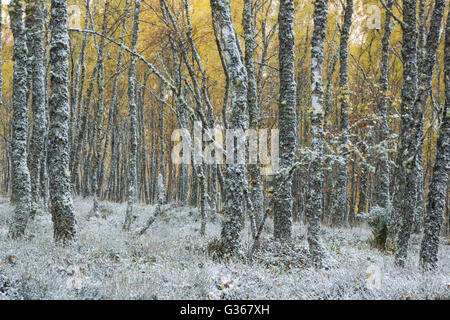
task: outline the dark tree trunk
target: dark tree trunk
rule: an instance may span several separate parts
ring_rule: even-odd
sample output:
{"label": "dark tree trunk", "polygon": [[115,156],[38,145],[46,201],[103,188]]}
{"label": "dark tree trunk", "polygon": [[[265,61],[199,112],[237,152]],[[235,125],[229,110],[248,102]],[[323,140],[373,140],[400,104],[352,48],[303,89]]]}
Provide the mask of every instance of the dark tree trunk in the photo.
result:
{"label": "dark tree trunk", "polygon": [[69,160],[68,127],[69,121],[68,70],[68,57],[69,37],[67,31],[67,0],[51,0],[51,14],[50,27],[52,35],[50,54],[51,73],[50,82],[50,87],[51,91],[49,97],[50,112],[49,116],[50,120],[49,139],[48,162],[49,178],[50,182],[49,187],[52,217],[54,225],[54,238],[56,242],[60,242],[64,244],[74,239],[76,222],[74,214],[70,183]]}
{"label": "dark tree trunk", "polygon": [[14,38],[14,51],[13,96],[12,100],[13,104],[13,111],[12,128],[13,132],[12,149],[12,185],[15,205],[14,216],[10,226],[10,236],[14,238],[20,237],[24,234],[27,224],[30,212],[31,189],[30,180],[30,175],[27,165],[28,114],[28,109],[27,98],[28,94],[27,73],[27,40],[23,17],[24,13],[23,1],[17,0],[12,0],[8,6],[11,24],[11,28]]}
{"label": "dark tree trunk", "polygon": [[[295,60],[295,39],[293,18],[294,14],[294,2],[291,0],[281,0],[279,10],[278,20],[279,26],[279,75],[280,81],[279,116],[280,170],[289,168],[295,156],[297,144],[297,125],[296,98],[296,87],[294,66]],[[286,240],[291,238],[292,228],[292,211],[293,207],[292,186],[292,179],[289,179],[285,184],[275,183],[277,189],[275,194],[274,205],[274,237],[278,239]],[[281,176],[276,179],[284,179]]]}
{"label": "dark tree trunk", "polygon": [[429,188],[427,209],[424,224],[424,232],[420,254],[420,264],[425,269],[432,269],[436,268],[438,259],[439,237],[443,220],[447,192],[448,178],[450,167],[450,13],[447,17],[445,36],[445,55],[444,59],[445,71],[445,103],[442,122],[439,129],[436,153],[436,158],[433,170],[432,180]]}

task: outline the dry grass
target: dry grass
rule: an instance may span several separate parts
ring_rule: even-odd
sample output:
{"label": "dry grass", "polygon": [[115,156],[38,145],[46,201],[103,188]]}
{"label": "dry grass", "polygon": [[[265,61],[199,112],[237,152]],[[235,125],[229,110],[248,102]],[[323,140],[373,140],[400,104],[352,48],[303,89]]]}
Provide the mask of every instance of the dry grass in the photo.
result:
{"label": "dry grass", "polygon": [[[208,223],[206,239],[199,236],[199,215],[189,208],[175,209],[157,219],[144,236],[138,238],[121,230],[126,205],[102,202],[103,210],[101,217],[88,217],[92,203],[91,199],[75,199],[78,223],[78,241],[69,247],[61,248],[53,245],[51,217],[47,214],[38,216],[30,223],[25,239],[14,241],[7,238],[8,216],[13,212],[6,198],[0,198],[0,299],[240,299],[448,299],[450,290],[450,246],[443,244],[440,250],[439,270],[432,273],[421,273],[417,265],[420,236],[416,235],[412,239],[409,260],[405,269],[398,269],[393,266],[393,257],[370,247],[367,241],[371,233],[364,227],[351,229],[323,230],[323,241],[328,253],[328,269],[317,270],[309,266],[304,227],[296,224],[295,229],[296,238],[289,248],[280,248],[276,243],[266,247],[271,249],[260,252],[252,263],[237,259],[221,262],[211,259],[207,254],[208,243],[220,234],[220,222]],[[150,207],[138,206],[138,219],[134,225],[139,228],[150,213]],[[251,239],[247,228],[242,235],[244,251]],[[263,238],[270,243],[270,220]],[[378,271],[380,279],[379,287],[375,283]]]}

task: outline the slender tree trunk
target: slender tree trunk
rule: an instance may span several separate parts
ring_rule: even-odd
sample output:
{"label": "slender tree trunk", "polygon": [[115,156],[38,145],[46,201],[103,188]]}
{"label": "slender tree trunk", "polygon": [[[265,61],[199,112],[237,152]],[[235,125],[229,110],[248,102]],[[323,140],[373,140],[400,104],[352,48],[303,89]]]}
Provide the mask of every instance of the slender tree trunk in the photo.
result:
{"label": "slender tree trunk", "polygon": [[[111,149],[110,170],[114,170],[116,162],[115,155],[115,141],[113,137],[114,133],[117,129],[118,106],[118,99],[117,94],[119,83],[120,75],[122,68],[122,64],[124,52],[124,48],[120,47],[119,53],[116,65],[116,71],[114,77],[108,122],[108,130],[106,134],[106,139],[100,173],[100,177],[99,181],[103,181],[103,179],[105,172],[106,161],[109,149],[109,145],[111,145]],[[126,0],[125,7],[125,15],[122,21],[122,28],[120,42],[122,46],[125,42],[125,38],[127,22],[127,18],[129,15],[130,0]],[[107,195],[110,187],[109,182],[106,185],[105,195]]]}
{"label": "slender tree trunk", "polygon": [[[296,88],[294,64],[295,62],[295,37],[293,20],[294,10],[294,2],[291,0],[281,0],[279,10],[278,20],[279,26],[279,68],[280,86],[279,109],[279,116],[280,170],[286,169],[291,165],[296,153],[297,141],[297,128],[296,95]],[[292,211],[293,207],[292,186],[292,178],[284,184],[274,182],[278,189],[274,201],[274,237],[278,239],[286,240],[291,238],[292,228]],[[276,179],[284,179],[281,176]]]}
{"label": "slender tree trunk", "polygon": [[16,238],[24,234],[27,224],[30,212],[31,189],[30,180],[30,174],[27,165],[27,147],[28,125],[28,108],[27,99],[28,93],[27,76],[27,43],[26,34],[23,17],[24,13],[23,1],[17,0],[12,0],[8,6],[11,24],[11,28],[14,38],[14,50],[13,97],[13,112],[12,127],[13,131],[12,150],[12,167],[13,169],[12,182],[14,198],[16,204],[13,218],[9,231],[11,237]]}
{"label": "slender tree trunk", "polygon": [[[247,74],[240,53],[231,15],[231,5],[229,1],[219,0],[210,0],[212,13],[216,18],[217,26],[223,40],[222,46],[224,53],[226,63],[232,85],[233,106],[230,113],[230,118],[228,125],[230,129],[243,130],[247,129]],[[240,246],[240,236],[241,216],[244,211],[245,201],[245,190],[247,190],[246,168],[246,164],[233,163],[226,166],[225,180],[224,221],[222,227],[221,237],[225,252],[232,254],[236,252]],[[229,150],[226,152],[234,152],[234,150]],[[240,137],[237,139],[242,139],[245,137]]]}
{"label": "slender tree trunk", "polygon": [[92,181],[93,187],[93,208],[92,210],[94,215],[98,215],[99,211],[98,196],[99,196],[102,183],[99,179],[100,164],[102,144],[102,135],[104,104],[104,75],[105,71],[104,64],[104,36],[106,36],[107,28],[107,13],[109,9],[109,0],[106,0],[104,10],[102,30],[102,36],[100,37],[100,41],[98,45],[98,52],[97,63],[99,66],[99,71],[97,75],[97,88],[98,92],[97,107],[95,111],[95,116],[93,146],[93,155],[94,157]]}
{"label": "slender tree trunk", "polygon": [[[136,200],[137,174],[137,112],[135,82],[136,84],[136,64],[137,58],[135,55],[131,55],[131,62],[128,74],[129,125],[129,142],[128,161],[127,165],[128,169],[128,179],[127,183],[128,187],[127,196],[127,205],[126,216],[123,228],[125,230],[129,230],[133,219],[133,207]],[[135,5],[131,51],[136,52],[139,28],[140,0],[135,0]]]}
{"label": "slender tree trunk", "polygon": [[395,233],[398,238],[396,246],[397,264],[404,267],[407,254],[408,243],[410,236],[413,219],[413,213],[415,209],[417,181],[416,177],[412,177],[408,172],[412,173],[415,167],[415,155],[411,153],[412,146],[413,142],[410,131],[413,127],[413,118],[412,109],[415,100],[417,88],[417,0],[403,0],[403,7],[403,44],[402,48],[403,70],[402,107],[401,109],[402,117],[400,133],[400,146],[398,156],[398,167],[396,171],[396,183],[397,189],[395,192],[394,204],[395,208],[395,220],[394,225],[396,229]]}
{"label": "slender tree trunk", "polygon": [[[378,156],[378,170],[377,174],[378,178],[376,186],[375,197],[375,204],[382,208],[387,208],[390,200],[390,194],[389,190],[390,186],[390,181],[389,158],[388,151],[389,147],[388,143],[389,129],[387,121],[387,94],[389,86],[389,68],[390,46],[390,39],[393,27],[390,14],[387,10],[384,27],[384,34],[382,40],[382,47],[380,73],[379,83],[380,89],[380,93],[377,107],[380,120],[378,132],[378,143],[382,144],[383,148]],[[389,0],[386,5],[389,11],[392,11],[394,0]]]}
{"label": "slender tree trunk", "polygon": [[[162,178],[162,185],[164,189],[164,194],[167,198],[169,192],[166,192],[166,180],[167,176],[166,174],[165,147],[164,134],[165,130],[164,121],[164,103],[161,103],[159,110],[159,139],[160,151],[159,172]],[[161,81],[160,88],[160,95],[162,99],[165,99],[165,90],[164,85]],[[167,202],[167,199],[164,199],[163,205]]]}
{"label": "slender tree trunk", "polygon": [[326,32],[328,9],[328,0],[316,0],[314,11],[314,31],[312,36],[311,61],[311,87],[312,98],[311,129],[311,149],[313,153],[311,157],[311,162],[309,168],[309,182],[306,208],[305,212],[308,224],[307,238],[311,255],[315,265],[318,267],[322,266],[323,247],[320,243],[320,221],[322,214],[322,183],[323,179],[322,164],[323,160],[322,158],[324,141],[322,124],[324,113],[322,70],[324,55],[324,43]]}
{"label": "slender tree trunk", "polygon": [[33,217],[41,205],[41,186],[40,177],[41,163],[44,159],[45,133],[47,124],[45,111],[46,107],[45,94],[45,71],[43,57],[44,48],[43,45],[44,36],[43,32],[44,22],[44,10],[43,1],[33,2],[35,1],[27,1],[27,17],[29,27],[27,31],[27,39],[30,45],[28,49],[30,64],[29,73],[31,77],[32,89],[32,111],[33,115],[32,130],[30,145],[31,152],[29,165],[30,169],[31,185],[32,198],[30,215]]}
{"label": "slender tree trunk", "polygon": [[[254,0],[245,0],[244,3],[242,24],[243,22],[245,45],[245,64],[248,78],[248,86],[247,99],[250,129],[258,130],[260,118],[260,110],[258,102],[255,74],[254,60],[255,42],[255,32],[253,23],[254,19]],[[255,221],[256,225],[259,225],[260,218],[262,214],[262,205],[263,199],[260,166],[258,162],[255,164],[249,164],[249,183],[251,191],[251,200],[253,205]]]}
{"label": "slender tree trunk", "polygon": [[433,70],[436,60],[436,54],[439,43],[441,27],[445,6],[445,0],[436,0],[431,20],[429,32],[427,38],[427,51],[425,59],[420,67],[419,88],[417,93],[417,81],[418,75],[417,62],[417,49],[416,45],[417,33],[416,1],[408,1],[404,0],[403,5],[404,25],[402,54],[404,63],[404,86],[402,92],[402,111],[401,144],[399,150],[399,162],[398,179],[400,187],[397,195],[396,208],[401,219],[396,251],[396,265],[403,267],[406,261],[408,250],[408,245],[415,214],[418,183],[416,173],[418,153],[422,153],[421,144],[421,138],[423,134],[422,123],[426,104],[432,85]]}
{"label": "slender tree trunk", "polygon": [[429,188],[427,209],[424,224],[424,232],[420,254],[420,264],[425,269],[435,269],[437,265],[439,244],[439,237],[444,216],[448,183],[448,179],[450,168],[450,13],[447,18],[445,33],[445,52],[444,56],[445,76],[445,103],[442,122],[440,126],[439,131],[436,152],[436,158],[433,170],[432,180]]}
{"label": "slender tree trunk", "polygon": [[348,151],[346,147],[349,143],[349,128],[350,96],[348,80],[348,52],[350,29],[352,24],[353,4],[353,0],[347,0],[344,11],[344,20],[341,29],[339,53],[340,63],[339,81],[340,91],[340,102],[341,110],[340,119],[341,149],[344,155],[338,160],[336,182],[334,188],[334,198],[332,211],[332,225],[348,225],[347,193],[348,169],[348,156],[345,155]]}
{"label": "slender tree trunk", "polygon": [[49,149],[48,155],[49,169],[51,210],[54,227],[54,238],[56,242],[60,242],[64,244],[74,239],[76,233],[75,228],[76,223],[72,199],[70,183],[70,174],[68,166],[69,158],[68,129],[69,106],[68,85],[68,49],[69,37],[67,31],[67,0],[51,0],[51,16],[50,27],[52,35],[50,54],[50,62],[52,70],[50,80],[50,85],[51,91],[49,100],[50,110]]}

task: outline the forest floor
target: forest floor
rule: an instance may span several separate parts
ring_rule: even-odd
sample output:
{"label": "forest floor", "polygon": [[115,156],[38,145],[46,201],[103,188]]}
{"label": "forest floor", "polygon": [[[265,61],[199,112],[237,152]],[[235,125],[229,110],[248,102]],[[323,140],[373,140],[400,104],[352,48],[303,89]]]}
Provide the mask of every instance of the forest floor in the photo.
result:
{"label": "forest floor", "polygon": [[[126,204],[101,202],[101,217],[94,217],[89,215],[93,199],[76,198],[74,202],[78,222],[76,243],[64,248],[55,246],[52,237],[52,222],[49,214],[40,214],[29,224],[25,239],[14,241],[7,238],[8,222],[13,210],[6,197],[0,197],[0,299],[352,299],[450,299],[450,246],[447,239],[443,239],[440,249],[438,270],[432,273],[422,273],[418,267],[418,255],[421,236],[416,234],[411,238],[409,259],[405,269],[398,269],[393,264],[393,255],[371,248],[369,241],[371,234],[366,226],[338,229],[322,228],[322,242],[327,251],[326,268],[316,269],[310,266],[306,238],[306,228],[298,223],[293,224],[295,237],[291,244],[283,245],[270,240],[272,221],[268,221],[263,234],[263,244],[251,263],[240,257],[219,262],[211,257],[210,243],[220,234],[220,221],[208,222],[206,238],[199,235],[200,218],[197,210],[190,208],[175,208],[158,217],[145,234],[139,237],[122,231],[121,226],[124,219]],[[138,229],[152,213],[152,206],[138,205],[136,209],[138,217],[133,226]],[[242,233],[243,251],[247,250],[251,243],[251,237],[246,227]]]}

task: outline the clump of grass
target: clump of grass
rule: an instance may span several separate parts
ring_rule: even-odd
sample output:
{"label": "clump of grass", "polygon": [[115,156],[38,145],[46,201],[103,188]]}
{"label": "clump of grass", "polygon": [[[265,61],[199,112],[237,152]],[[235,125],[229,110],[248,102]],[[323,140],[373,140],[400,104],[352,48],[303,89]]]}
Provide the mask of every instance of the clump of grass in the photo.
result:
{"label": "clump of grass", "polygon": [[367,222],[371,229],[372,235],[371,239],[369,240],[372,247],[376,248],[383,251],[386,250],[386,245],[388,236],[389,220],[391,216],[392,212],[392,207],[393,206],[389,205],[385,208],[377,206],[373,207],[370,212],[362,216],[362,219]]}
{"label": "clump of grass", "polygon": [[208,242],[207,247],[207,252],[209,257],[214,260],[217,261],[224,259],[227,255],[227,253],[222,242],[219,238],[213,238],[212,240]]}

